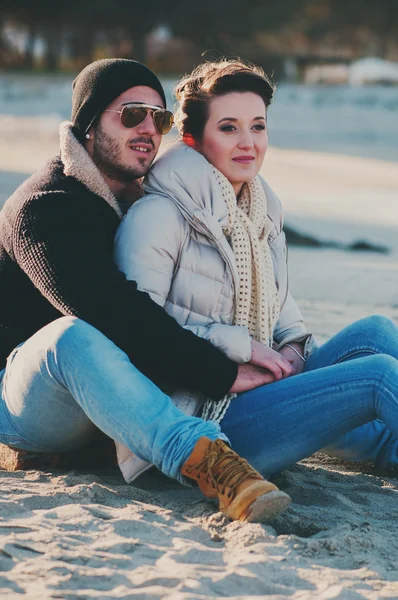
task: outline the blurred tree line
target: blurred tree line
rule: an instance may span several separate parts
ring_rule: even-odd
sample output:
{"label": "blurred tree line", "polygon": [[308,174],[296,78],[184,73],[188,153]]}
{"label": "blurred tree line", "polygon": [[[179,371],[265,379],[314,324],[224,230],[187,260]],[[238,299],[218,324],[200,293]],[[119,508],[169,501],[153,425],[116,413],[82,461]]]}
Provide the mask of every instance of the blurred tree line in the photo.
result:
{"label": "blurred tree line", "polygon": [[[146,2],[135,0],[70,0],[66,3],[43,0],[0,0],[0,59],[2,66],[29,70],[36,68],[54,71],[61,69],[76,69],[101,56],[122,56],[135,58],[164,71],[178,71],[190,68],[203,52],[209,50],[212,58],[218,55],[240,55],[263,64],[267,55],[285,57],[291,55],[310,53],[315,54],[328,47],[338,54],[340,48],[349,48],[353,55],[369,51],[384,57],[397,51],[398,27],[398,0],[380,0],[372,3],[361,0],[208,0],[153,0]],[[12,34],[19,31],[19,47],[12,44]],[[164,33],[154,38],[156,31]]]}

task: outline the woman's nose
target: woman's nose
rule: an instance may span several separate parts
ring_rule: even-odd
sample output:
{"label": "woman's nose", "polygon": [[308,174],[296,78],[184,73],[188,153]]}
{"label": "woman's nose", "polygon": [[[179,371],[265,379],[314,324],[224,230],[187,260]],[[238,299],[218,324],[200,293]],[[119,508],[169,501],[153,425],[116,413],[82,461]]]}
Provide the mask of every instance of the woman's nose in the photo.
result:
{"label": "woman's nose", "polygon": [[242,133],[238,143],[238,146],[243,149],[249,148],[253,147],[254,143],[253,142],[252,133],[249,131],[244,131]]}

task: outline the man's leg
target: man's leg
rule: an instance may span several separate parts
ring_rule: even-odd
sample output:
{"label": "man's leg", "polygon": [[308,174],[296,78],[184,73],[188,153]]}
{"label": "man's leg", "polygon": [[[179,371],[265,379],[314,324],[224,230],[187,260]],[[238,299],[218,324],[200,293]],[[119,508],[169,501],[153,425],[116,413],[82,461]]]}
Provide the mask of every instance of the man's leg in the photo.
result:
{"label": "man's leg", "polygon": [[141,458],[154,464],[167,475],[184,482],[183,477],[196,481],[204,495],[219,499],[219,509],[232,519],[267,522],[288,507],[291,498],[266,480],[224,443],[218,424],[187,416],[174,406],[171,400],[133,366],[126,355],[101,333],[83,321],[70,317],[64,317],[45,327],[11,354],[2,381],[2,398],[0,418],[0,441],[16,447],[40,451],[66,451],[83,444],[95,431],[94,426],[129,448]]}
{"label": "man's leg", "polygon": [[398,465],[398,361],[390,356],[378,354],[317,369],[273,383],[240,395],[233,400],[221,424],[223,432],[227,435],[234,450],[244,457],[265,477],[277,473],[326,446],[342,436],[368,422],[369,426],[368,435],[372,435],[371,424],[376,418],[382,420],[393,433],[394,441],[386,450],[386,460],[390,466]]}
{"label": "man's leg", "polygon": [[[389,319],[383,316],[375,315],[360,320],[346,327],[317,350],[308,361],[306,371],[346,361],[359,359],[374,354],[386,354],[398,359],[398,327]],[[327,454],[349,461],[371,461],[377,468],[386,469],[398,465],[398,438],[381,420],[376,420],[350,431],[322,449]]]}
{"label": "man's leg", "polygon": [[0,441],[16,447],[44,452],[69,451],[87,443],[98,428],[112,438],[124,444],[140,457],[154,464],[168,476],[181,480],[180,470],[199,438],[205,436],[213,441],[223,437],[217,424],[182,414],[165,394],[131,364],[126,354],[101,333],[83,321],[72,317],[62,317],[39,331],[11,354],[2,381],[2,396],[4,403],[1,408],[0,423]]}

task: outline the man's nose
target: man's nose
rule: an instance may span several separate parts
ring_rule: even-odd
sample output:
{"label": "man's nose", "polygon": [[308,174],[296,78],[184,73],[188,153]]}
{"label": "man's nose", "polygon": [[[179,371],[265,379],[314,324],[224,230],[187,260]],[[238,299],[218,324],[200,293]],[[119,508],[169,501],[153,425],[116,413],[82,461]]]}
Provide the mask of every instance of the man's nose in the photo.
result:
{"label": "man's nose", "polygon": [[136,130],[139,135],[147,135],[152,136],[156,134],[157,132],[153,117],[153,113],[150,111],[148,111],[147,115],[143,122],[136,126]]}

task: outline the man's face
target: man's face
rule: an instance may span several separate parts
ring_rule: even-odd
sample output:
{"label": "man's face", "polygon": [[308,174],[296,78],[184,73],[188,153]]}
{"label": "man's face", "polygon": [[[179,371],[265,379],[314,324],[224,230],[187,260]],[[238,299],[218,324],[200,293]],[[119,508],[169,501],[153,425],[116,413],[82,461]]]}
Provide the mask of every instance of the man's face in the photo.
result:
{"label": "man's face", "polygon": [[120,121],[120,113],[107,111],[121,111],[124,103],[137,102],[158,106],[164,108],[161,97],[158,92],[148,86],[135,86],[125,91],[114,100],[101,115],[98,121],[90,130],[91,140],[85,146],[100,171],[108,177],[121,183],[128,183],[145,175],[154,159],[159,148],[162,136],[157,130],[154,124],[152,114],[149,112],[145,120],[134,128],[125,128]]}

